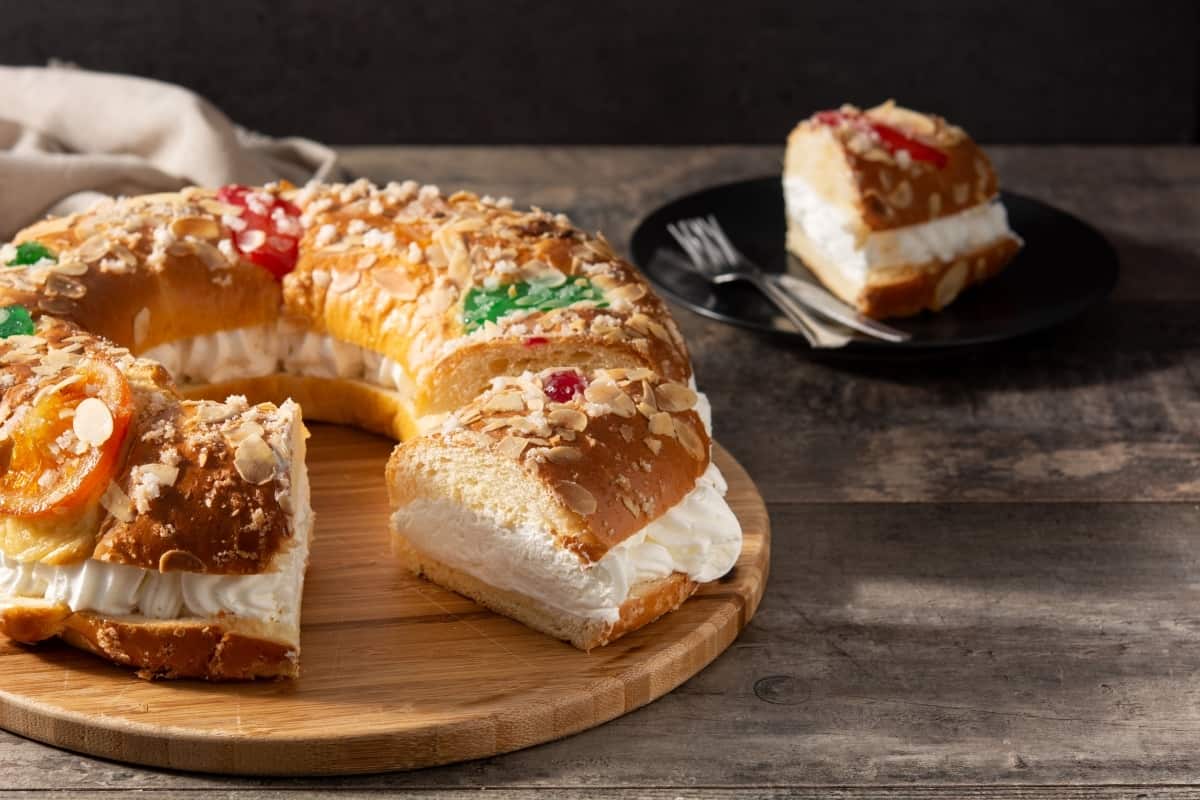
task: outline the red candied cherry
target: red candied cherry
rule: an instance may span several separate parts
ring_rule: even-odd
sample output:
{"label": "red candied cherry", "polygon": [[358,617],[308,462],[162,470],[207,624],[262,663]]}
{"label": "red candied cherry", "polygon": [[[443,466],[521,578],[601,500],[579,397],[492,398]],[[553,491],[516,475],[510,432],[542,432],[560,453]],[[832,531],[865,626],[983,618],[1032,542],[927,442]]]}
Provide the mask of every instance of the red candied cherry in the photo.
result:
{"label": "red candied cherry", "polygon": [[552,400],[559,403],[566,403],[574,397],[583,393],[587,385],[583,376],[574,370],[563,370],[549,374],[543,378],[543,388],[546,395]]}
{"label": "red candied cherry", "polygon": [[266,192],[235,184],[222,187],[216,195],[221,202],[241,208],[241,228],[233,231],[232,241],[236,250],[248,260],[265,269],[278,280],[294,269],[298,256],[298,245],[303,232],[299,209],[290,202]]}
{"label": "red candied cherry", "polygon": [[539,336],[526,337],[523,344],[527,347],[534,347],[547,344],[549,340],[545,337]]}

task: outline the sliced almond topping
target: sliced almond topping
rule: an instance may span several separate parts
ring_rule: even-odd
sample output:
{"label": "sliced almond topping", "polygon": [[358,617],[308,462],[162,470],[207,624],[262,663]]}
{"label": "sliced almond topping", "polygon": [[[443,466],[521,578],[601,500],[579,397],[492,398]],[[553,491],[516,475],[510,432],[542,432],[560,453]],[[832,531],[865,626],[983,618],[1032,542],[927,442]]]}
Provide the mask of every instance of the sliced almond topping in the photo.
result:
{"label": "sliced almond topping", "polygon": [[678,418],[675,425],[675,432],[678,440],[690,456],[697,460],[703,460],[707,454],[703,443],[690,421],[684,418]]}
{"label": "sliced almond topping", "polygon": [[483,405],[483,410],[487,412],[512,412],[525,410],[525,403],[523,395],[519,392],[504,392],[491,396]]}
{"label": "sliced almond topping", "polygon": [[365,270],[370,268],[375,264],[378,259],[377,253],[372,252],[368,252],[359,257],[355,265],[357,270]]}
{"label": "sliced almond topping", "polygon": [[401,269],[392,269],[384,270],[380,269],[371,273],[372,279],[386,291],[398,299],[407,301],[416,300],[420,292],[420,282]]}
{"label": "sliced almond topping", "polygon": [[638,412],[649,419],[659,412],[652,404],[642,401],[636,405]]}
{"label": "sliced almond topping", "polygon": [[570,463],[578,461],[582,458],[582,453],[578,448],[567,446],[557,446],[549,449],[546,454],[546,458],[553,463]]}
{"label": "sliced almond topping", "polygon": [[642,298],[646,295],[647,291],[646,287],[641,284],[632,283],[623,285],[609,291],[608,294],[610,299],[619,302],[626,302],[633,303]]}
{"label": "sliced almond topping", "polygon": [[664,383],[658,387],[655,393],[657,397],[659,407],[664,410],[674,412],[680,412],[692,409],[698,400],[696,392],[683,384],[673,383]]}
{"label": "sliced almond topping", "polygon": [[98,398],[92,397],[87,397],[77,406],[73,421],[73,431],[80,440],[94,446],[99,446],[105,443],[112,436],[114,422],[111,412],[106,404]]}
{"label": "sliced almond topping", "polygon": [[132,501],[115,481],[111,481],[100,499],[101,506],[117,520],[125,523],[132,522],[134,515]]}
{"label": "sliced almond topping", "polygon": [[597,502],[594,496],[585,488],[576,483],[569,481],[563,481],[557,484],[558,492],[569,509],[581,515],[589,515],[595,513],[597,506]]}
{"label": "sliced almond topping", "polygon": [[98,261],[105,257],[110,251],[111,244],[106,235],[102,233],[98,233],[88,239],[80,245],[75,254],[79,260],[90,263]]}
{"label": "sliced almond topping", "polygon": [[87,292],[85,285],[71,277],[57,272],[52,271],[47,278],[45,286],[48,293],[59,295],[72,299],[81,299]]}
{"label": "sliced almond topping", "polygon": [[165,552],[160,558],[158,568],[160,572],[180,571],[189,572],[205,572],[204,562],[197,556],[186,551],[176,549]]}
{"label": "sliced almond topping", "polygon": [[611,408],[613,413],[621,417],[626,418],[632,417],[637,413],[637,409],[632,399],[628,395],[623,392],[618,392],[610,403]]}
{"label": "sliced almond topping", "polygon": [[601,405],[608,405],[612,403],[617,396],[624,396],[620,388],[615,382],[605,379],[600,379],[592,382],[586,387],[584,394],[585,398],[589,401]]}
{"label": "sliced almond topping", "polygon": [[622,494],[620,498],[623,504],[632,516],[636,517],[640,516],[640,510],[634,500],[630,496]]}
{"label": "sliced almond topping", "polygon": [[560,408],[552,410],[548,415],[547,418],[552,425],[569,429],[573,431],[584,431],[588,423],[588,419],[587,415],[574,409],[566,408]]}
{"label": "sliced almond topping", "polygon": [[179,471],[178,467],[160,463],[143,465],[141,468],[143,472],[152,475],[157,483],[163,486],[173,486],[178,477]]}
{"label": "sliced almond topping", "polygon": [[672,415],[666,412],[659,412],[649,418],[649,429],[651,433],[660,436],[674,437],[676,429]]}
{"label": "sliced almond topping", "polygon": [[498,445],[498,449],[502,455],[514,459],[518,459],[529,444],[529,440],[519,437],[510,435],[501,440]]}
{"label": "sliced almond topping", "polygon": [[661,452],[662,446],[661,440],[651,437],[646,437],[643,441],[647,448],[651,450],[651,452],[657,455]]}
{"label": "sliced almond topping", "polygon": [[50,268],[51,271],[63,275],[78,277],[87,273],[89,269],[88,265],[82,261],[70,260],[60,262]]}
{"label": "sliced almond topping", "polygon": [[204,240],[215,240],[221,237],[221,228],[217,221],[210,217],[189,216],[175,219],[170,223],[169,228],[172,234],[179,238],[190,236]]}
{"label": "sliced almond topping", "polygon": [[230,266],[230,261],[219,248],[205,241],[198,241],[193,244],[194,252],[209,269],[215,270],[228,269]]}
{"label": "sliced almond topping", "polygon": [[270,447],[262,437],[257,435],[252,435],[242,440],[237,446],[235,453],[234,465],[239,475],[246,481],[252,484],[259,485],[263,484],[270,480],[274,474],[275,466],[274,454]]}
{"label": "sliced almond topping", "polygon": [[356,287],[359,283],[361,278],[361,273],[358,270],[346,272],[340,271],[334,271],[330,285],[330,290],[336,293],[344,293],[349,291]]}

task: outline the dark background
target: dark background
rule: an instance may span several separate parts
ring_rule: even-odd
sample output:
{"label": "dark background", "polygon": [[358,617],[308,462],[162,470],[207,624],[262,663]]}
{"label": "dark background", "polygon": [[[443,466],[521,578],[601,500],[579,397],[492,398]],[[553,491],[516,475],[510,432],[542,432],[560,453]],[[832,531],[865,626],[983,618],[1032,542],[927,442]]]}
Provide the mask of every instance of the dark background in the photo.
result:
{"label": "dark background", "polygon": [[1174,143],[1198,141],[1200,3],[1180,0],[1034,2],[886,0],[687,2],[483,0],[427,0],[417,3],[346,0],[155,1],[0,0],[0,62],[41,65],[54,58],[94,69],[128,72],[176,82],[200,91],[242,124],[272,134],[301,134],[334,143],[654,143],[779,142],[799,116],[846,101],[868,105],[893,96],[906,104],[943,113],[986,142]]}

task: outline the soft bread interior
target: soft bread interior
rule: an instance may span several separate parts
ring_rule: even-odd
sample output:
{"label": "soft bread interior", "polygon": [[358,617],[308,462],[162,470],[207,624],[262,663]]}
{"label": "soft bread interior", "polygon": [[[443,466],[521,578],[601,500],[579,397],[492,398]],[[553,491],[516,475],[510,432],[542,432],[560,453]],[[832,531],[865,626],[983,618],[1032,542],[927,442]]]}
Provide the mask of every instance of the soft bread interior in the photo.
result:
{"label": "soft bread interior", "polygon": [[485,514],[504,527],[538,529],[562,536],[574,531],[579,525],[543,483],[529,478],[517,461],[494,454],[483,441],[478,448],[446,444],[434,439],[422,439],[395,449],[387,468],[388,489],[391,508],[403,509],[421,500],[446,502],[475,513]]}

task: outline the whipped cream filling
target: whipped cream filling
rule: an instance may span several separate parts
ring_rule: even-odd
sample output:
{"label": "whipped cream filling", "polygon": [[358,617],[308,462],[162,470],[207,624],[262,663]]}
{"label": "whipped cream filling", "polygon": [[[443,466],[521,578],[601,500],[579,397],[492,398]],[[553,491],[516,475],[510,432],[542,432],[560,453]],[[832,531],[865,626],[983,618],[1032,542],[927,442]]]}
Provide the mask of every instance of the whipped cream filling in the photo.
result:
{"label": "whipped cream filling", "polygon": [[413,382],[400,364],[380,354],[317,332],[301,329],[285,322],[226,330],[161,344],[138,354],[162,364],[178,382],[188,384],[213,383],[259,377],[280,372],[303,376],[360,380],[408,396],[413,394]]}
{"label": "whipped cream filling", "polygon": [[989,245],[1002,238],[1015,236],[1009,227],[1005,207],[998,200],[977,205],[959,212],[924,223],[869,233],[861,243],[854,233],[859,223],[849,208],[827,202],[804,177],[788,176],[783,179],[786,210],[789,222],[798,226],[827,259],[855,283],[864,283],[870,271],[908,264],[918,264],[936,260],[948,262],[960,255]]}
{"label": "whipped cream filling", "polygon": [[501,589],[516,592],[569,615],[612,622],[620,619],[620,608],[636,585],[681,571],[697,582],[713,581],[731,570],[741,551],[742,533],[739,522],[725,500],[726,482],[717,467],[712,463],[691,492],[667,512],[612,549],[594,564],[584,564],[574,553],[557,545],[549,531],[531,526],[510,527],[451,501],[419,499],[393,513],[393,526],[420,552]]}
{"label": "whipped cream filling", "polygon": [[108,616],[166,620],[186,618],[211,618],[225,614],[298,629],[304,573],[307,565],[312,522],[303,430],[297,425],[290,479],[291,502],[294,513],[291,522],[293,534],[288,544],[276,554],[268,571],[252,575],[229,575],[174,571],[169,572],[91,559],[66,566],[17,561],[0,553],[0,606],[20,603],[21,599],[34,599],[67,606],[72,611],[89,611]]}

